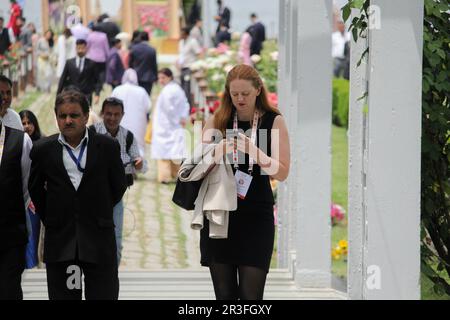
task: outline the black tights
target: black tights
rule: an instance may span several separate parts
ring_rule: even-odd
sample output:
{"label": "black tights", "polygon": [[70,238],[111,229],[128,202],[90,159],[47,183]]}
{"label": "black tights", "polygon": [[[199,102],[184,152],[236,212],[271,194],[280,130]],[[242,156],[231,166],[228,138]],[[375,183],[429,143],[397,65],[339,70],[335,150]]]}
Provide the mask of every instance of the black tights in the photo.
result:
{"label": "black tights", "polygon": [[259,268],[248,266],[240,266],[215,263],[210,265],[210,271],[216,297],[217,300],[262,300],[263,298],[265,283],[267,274],[265,270]]}

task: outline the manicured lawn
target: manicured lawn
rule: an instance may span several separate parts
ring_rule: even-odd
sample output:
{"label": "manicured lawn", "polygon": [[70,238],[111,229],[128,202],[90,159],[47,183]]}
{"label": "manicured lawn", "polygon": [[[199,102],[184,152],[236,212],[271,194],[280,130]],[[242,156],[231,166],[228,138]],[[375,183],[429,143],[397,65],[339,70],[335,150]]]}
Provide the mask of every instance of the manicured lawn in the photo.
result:
{"label": "manicured lawn", "polygon": [[[341,206],[346,210],[345,219],[341,221],[337,225],[332,228],[332,233],[331,237],[332,241],[332,248],[337,246],[338,242],[343,239],[347,240],[347,187],[348,155],[347,136],[346,129],[334,126],[332,128],[332,202]],[[346,277],[347,271],[347,266],[346,257],[342,257],[338,260],[332,260],[332,273],[340,277]]]}

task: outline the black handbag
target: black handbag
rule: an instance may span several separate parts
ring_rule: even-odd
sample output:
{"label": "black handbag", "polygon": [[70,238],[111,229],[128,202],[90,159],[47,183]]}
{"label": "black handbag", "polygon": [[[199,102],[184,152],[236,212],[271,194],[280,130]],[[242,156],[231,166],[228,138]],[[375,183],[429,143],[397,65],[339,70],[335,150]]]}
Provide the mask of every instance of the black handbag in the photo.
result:
{"label": "black handbag", "polygon": [[201,186],[203,179],[196,181],[182,182],[178,177],[176,184],[172,200],[175,204],[182,208],[186,210],[194,210],[195,206],[194,203],[198,195],[199,190]]}

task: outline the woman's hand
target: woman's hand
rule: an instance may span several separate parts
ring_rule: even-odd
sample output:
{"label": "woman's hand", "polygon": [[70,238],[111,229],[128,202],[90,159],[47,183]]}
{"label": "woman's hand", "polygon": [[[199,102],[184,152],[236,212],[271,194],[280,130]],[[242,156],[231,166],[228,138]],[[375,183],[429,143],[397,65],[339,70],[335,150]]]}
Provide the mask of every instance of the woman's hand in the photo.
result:
{"label": "woman's hand", "polygon": [[234,145],[233,140],[227,139],[222,139],[216,146],[214,152],[214,162],[217,163],[221,163],[223,160],[223,156],[225,155],[233,152]]}
{"label": "woman's hand", "polygon": [[258,154],[258,147],[256,147],[246,135],[241,133],[238,133],[237,145],[237,149],[242,152],[242,153],[247,154],[254,159],[256,159]]}

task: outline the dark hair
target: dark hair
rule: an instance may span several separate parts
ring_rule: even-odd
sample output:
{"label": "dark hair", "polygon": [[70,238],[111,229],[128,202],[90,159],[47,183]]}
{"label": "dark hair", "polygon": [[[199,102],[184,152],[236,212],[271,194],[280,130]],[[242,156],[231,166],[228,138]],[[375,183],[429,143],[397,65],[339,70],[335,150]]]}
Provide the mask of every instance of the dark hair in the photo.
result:
{"label": "dark hair", "polygon": [[37,119],[35,115],[32,111],[27,110],[23,110],[19,112],[19,115],[22,121],[25,117],[33,124],[35,130],[34,131],[32,135],[30,137],[32,141],[35,141],[41,138],[41,132],[39,124]]}
{"label": "dark hair", "polygon": [[253,13],[249,16],[252,18],[257,18],[257,15],[254,13]]}
{"label": "dark hair", "polygon": [[79,45],[87,45],[87,41],[83,39],[77,39],[76,42],[77,47]]}
{"label": "dark hair", "polygon": [[82,109],[82,111],[85,115],[89,114],[89,105],[88,101],[86,97],[83,93],[78,90],[69,89],[66,89],[56,96],[55,106],[54,110],[56,115],[58,107],[66,103],[75,103],[80,105]]}
{"label": "dark hair", "polygon": [[121,43],[121,40],[117,38],[113,38],[111,42],[112,46],[114,46],[119,43]]}
{"label": "dark hair", "polygon": [[0,20],[4,22],[4,18],[2,17],[0,17]]}
{"label": "dark hair", "polygon": [[141,37],[141,31],[137,30],[133,31],[131,42],[132,40],[132,42],[136,42],[140,41]]}
{"label": "dark hair", "polygon": [[159,70],[158,73],[161,73],[170,78],[173,79],[173,72],[168,68],[163,68]]}
{"label": "dark hair", "polygon": [[124,112],[124,108],[123,101],[117,98],[113,97],[109,97],[104,100],[102,105],[101,112],[103,113],[106,106],[120,106],[122,110],[122,112]]}
{"label": "dark hair", "polygon": [[50,29],[46,31],[45,34],[48,32],[52,33],[51,34],[51,38],[48,41],[48,43],[51,49],[52,47],[53,49],[54,43],[54,32]]}
{"label": "dark hair", "polygon": [[140,39],[143,41],[149,41],[149,36],[147,32],[146,31],[142,31],[140,34]]}
{"label": "dark hair", "polygon": [[181,28],[181,31],[187,34],[188,36],[190,33],[191,29],[188,27],[185,27]]}
{"label": "dark hair", "polygon": [[70,28],[68,28],[66,27],[63,32],[63,33],[66,38],[70,38],[68,37],[72,36],[72,32],[71,32]]}
{"label": "dark hair", "polygon": [[0,82],[5,83],[7,83],[10,87],[11,89],[12,87],[12,82],[9,78],[5,76],[0,74]]}

